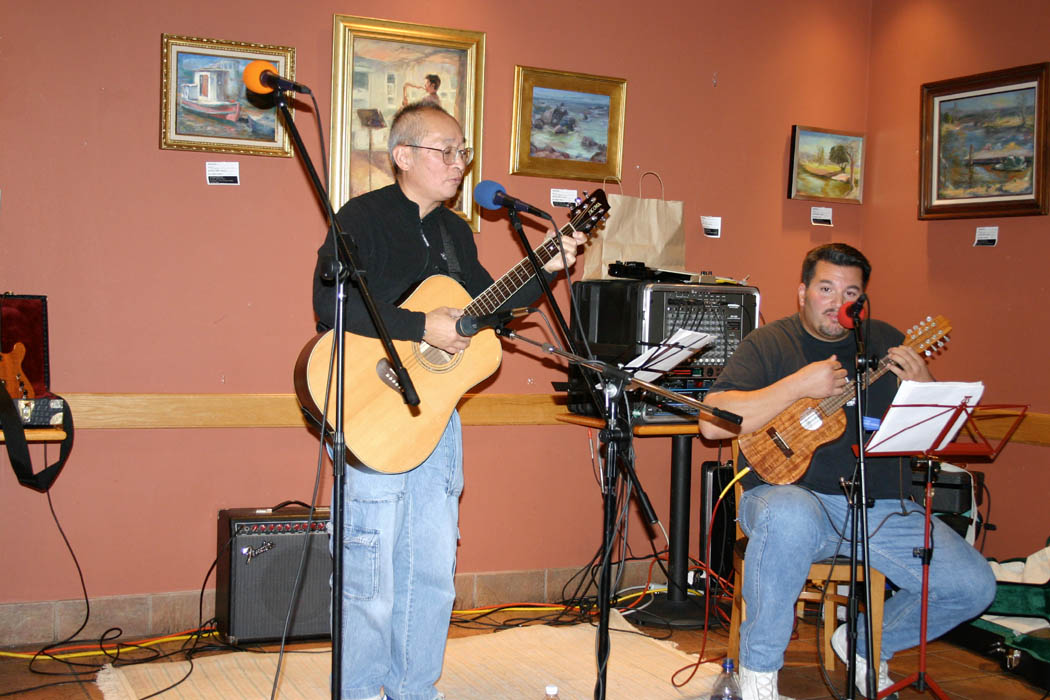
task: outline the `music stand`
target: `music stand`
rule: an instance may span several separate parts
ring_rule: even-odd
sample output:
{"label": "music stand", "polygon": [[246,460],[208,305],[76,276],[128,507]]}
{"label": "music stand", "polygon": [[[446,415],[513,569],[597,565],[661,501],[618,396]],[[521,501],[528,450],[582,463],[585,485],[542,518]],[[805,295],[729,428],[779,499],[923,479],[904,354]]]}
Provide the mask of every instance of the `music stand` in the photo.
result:
{"label": "music stand", "polygon": [[367,175],[368,183],[368,190],[372,191],[372,144],[374,131],[386,127],[385,121],[381,113],[378,109],[370,108],[357,109],[357,114],[362,126],[368,130],[368,171]]}
{"label": "music stand", "polygon": [[[994,458],[1009,439],[1025,414],[1027,406],[1015,405],[993,405],[985,409],[1016,410],[1014,420],[996,446],[991,446],[973,420],[973,413],[984,387],[980,383],[918,382],[905,381],[883,419],[882,426],[869,441],[867,453],[873,456],[910,456],[914,465],[925,470],[924,527],[923,547],[915,549],[915,555],[922,559],[919,659],[917,671],[877,694],[877,698],[882,698],[913,684],[920,693],[928,689],[941,700],[949,700],[943,690],[928,674],[926,668],[929,568],[932,557],[931,526],[933,494],[933,484],[940,467],[940,456]],[[906,402],[917,396],[937,397],[943,403],[897,403],[904,394]],[[972,442],[953,443],[963,425],[967,425]],[[869,673],[876,673],[878,660],[868,659]],[[846,654],[855,654],[854,650],[848,646]]]}

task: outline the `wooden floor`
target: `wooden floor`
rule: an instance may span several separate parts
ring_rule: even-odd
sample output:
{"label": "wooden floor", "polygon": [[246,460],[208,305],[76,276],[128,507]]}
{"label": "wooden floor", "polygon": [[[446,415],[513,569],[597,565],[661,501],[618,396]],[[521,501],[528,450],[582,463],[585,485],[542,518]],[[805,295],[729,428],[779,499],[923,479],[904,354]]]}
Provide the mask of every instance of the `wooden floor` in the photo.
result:
{"label": "wooden floor", "polygon": [[[926,671],[952,699],[968,699],[1007,698],[1021,700],[1046,698],[1044,691],[1000,670],[998,663],[946,642],[939,641],[929,645]],[[829,675],[834,691],[826,682],[817,663],[816,626],[803,622],[798,625],[797,638],[789,645],[784,668],[780,674],[780,691],[786,695],[802,700],[844,697],[845,668],[836,661],[836,670]],[[33,700],[62,700],[76,698],[101,699],[102,695],[91,680],[23,692],[27,689],[60,681],[64,678],[29,673],[26,660],[0,656],[0,696],[27,698]],[[672,632],[654,627],[644,629],[654,637],[671,639],[683,650],[694,654],[700,651],[703,630],[680,630]],[[896,680],[917,671],[918,656],[916,651],[896,655],[890,665],[891,676]],[[726,631],[715,629],[708,634],[705,657],[724,656],[727,640]],[[920,693],[912,687],[901,692],[901,698],[935,697],[930,692]],[[449,635],[454,638],[486,632],[453,627]],[[39,667],[44,670],[63,671],[69,670],[53,662]],[[77,659],[85,663],[100,663],[105,660],[98,656]],[[168,649],[178,646],[169,643]]]}

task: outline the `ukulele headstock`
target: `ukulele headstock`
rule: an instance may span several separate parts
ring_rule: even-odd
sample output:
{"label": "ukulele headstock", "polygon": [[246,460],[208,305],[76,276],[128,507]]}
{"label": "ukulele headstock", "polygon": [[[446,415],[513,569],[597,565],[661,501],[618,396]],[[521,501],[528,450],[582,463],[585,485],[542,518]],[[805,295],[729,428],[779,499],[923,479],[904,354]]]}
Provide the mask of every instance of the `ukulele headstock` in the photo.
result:
{"label": "ukulele headstock", "polygon": [[952,329],[950,321],[943,316],[939,315],[935,317],[929,317],[907,330],[904,344],[910,347],[918,353],[929,357],[943,349],[946,344],[950,339],[948,335]]}

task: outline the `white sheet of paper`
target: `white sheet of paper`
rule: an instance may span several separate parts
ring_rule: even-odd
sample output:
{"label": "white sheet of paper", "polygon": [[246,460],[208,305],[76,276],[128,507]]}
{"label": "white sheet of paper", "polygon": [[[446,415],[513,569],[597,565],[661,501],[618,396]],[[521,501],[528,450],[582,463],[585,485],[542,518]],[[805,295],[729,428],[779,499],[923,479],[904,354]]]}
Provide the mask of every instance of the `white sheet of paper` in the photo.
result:
{"label": "white sheet of paper", "polygon": [[626,366],[626,370],[642,367],[646,369],[637,371],[634,375],[637,379],[651,383],[663,374],[714,341],[715,337],[710,334],[692,330],[678,329],[658,346],[654,346],[632,360]]}
{"label": "white sheet of paper", "polygon": [[974,407],[983,395],[984,385],[980,382],[925,382],[903,381],[878,430],[869,440],[866,449],[869,454],[890,453],[921,453],[930,449],[939,450],[952,441],[968,416],[964,413],[959,416],[939,444],[933,444],[950,419],[955,408],[965,402],[967,406]]}

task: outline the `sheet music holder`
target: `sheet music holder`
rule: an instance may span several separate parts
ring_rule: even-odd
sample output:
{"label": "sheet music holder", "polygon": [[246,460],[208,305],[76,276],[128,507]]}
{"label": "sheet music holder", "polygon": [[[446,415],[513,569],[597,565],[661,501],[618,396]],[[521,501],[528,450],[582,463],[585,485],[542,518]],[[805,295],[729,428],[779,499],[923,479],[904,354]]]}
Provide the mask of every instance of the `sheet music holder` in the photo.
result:
{"label": "sheet music holder", "polygon": [[685,329],[679,329],[658,345],[647,350],[630,361],[623,369],[634,370],[633,376],[641,381],[652,382],[694,354],[713,342],[716,338],[711,334]]}
{"label": "sheet music holder", "polygon": [[[1025,414],[1027,406],[999,404],[980,407],[980,411],[975,417],[975,410],[984,390],[982,382],[917,382],[908,380],[902,383],[879,428],[866,444],[866,453],[873,456],[905,456],[922,455],[946,457],[963,456],[994,458],[1009,439]],[[1013,421],[997,444],[993,447],[980,431],[977,421],[985,417],[1002,418],[1004,410]],[[970,442],[953,442],[965,425]]]}
{"label": "sheet music holder", "polygon": [[357,114],[362,126],[368,129],[374,129],[385,128],[386,124],[382,114],[378,109],[370,108],[362,108],[357,110]]}
{"label": "sheet music holder", "polygon": [[[914,686],[920,693],[928,690],[942,700],[948,700],[948,696],[927,671],[927,657],[929,573],[933,552],[933,544],[931,520],[933,507],[933,484],[943,456],[994,457],[1011,436],[1024,415],[1026,406],[998,407],[1015,409],[1013,422],[997,445],[993,449],[973,421],[975,408],[985,388],[981,382],[925,382],[903,381],[878,430],[869,440],[865,450],[867,454],[884,456],[899,455],[913,457],[912,469],[925,469],[925,497],[923,546],[914,550],[915,556],[922,558],[922,568],[918,667],[916,672],[882,690],[880,697],[888,696],[903,688]],[[970,437],[981,442],[957,443],[953,442],[965,424]],[[993,416],[1001,418],[1004,414],[992,412]]]}

